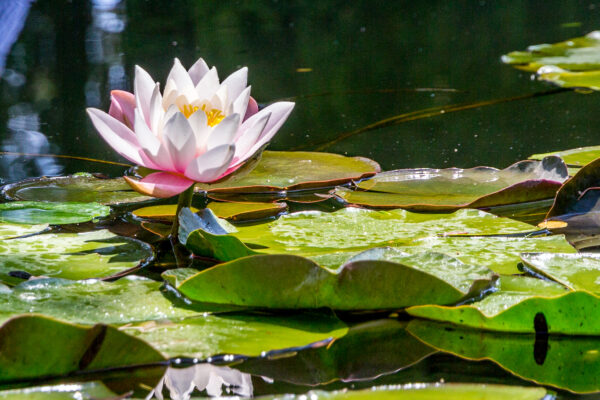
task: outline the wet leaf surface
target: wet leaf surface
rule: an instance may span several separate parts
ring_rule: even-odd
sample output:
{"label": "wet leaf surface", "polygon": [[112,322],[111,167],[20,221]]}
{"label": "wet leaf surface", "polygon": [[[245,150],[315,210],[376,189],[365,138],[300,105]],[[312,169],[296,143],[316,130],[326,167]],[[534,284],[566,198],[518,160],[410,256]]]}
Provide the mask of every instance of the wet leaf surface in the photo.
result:
{"label": "wet leaf surface", "polygon": [[0,223],[7,222],[21,224],[68,224],[85,222],[100,217],[107,216],[110,212],[110,207],[95,203],[61,203],[27,202],[10,202],[0,204]]}
{"label": "wet leaf surface", "polygon": [[433,348],[471,360],[489,359],[519,377],[533,382],[579,393],[590,393],[600,391],[600,356],[600,341],[595,337],[583,337],[547,336],[543,338],[532,335],[514,335],[457,328],[450,325],[420,320],[414,320],[409,323],[407,330],[417,338]]}
{"label": "wet leaf surface", "polygon": [[551,333],[571,335],[600,335],[600,323],[596,317],[600,304],[600,298],[588,291],[569,291],[557,283],[524,277],[501,277],[499,290],[472,304],[453,307],[447,307],[432,305],[418,306],[407,309],[409,314],[417,317],[452,323],[458,325],[485,330],[495,331],[529,333]]}
{"label": "wet leaf surface", "polygon": [[346,325],[334,316],[323,314],[295,314],[283,316],[247,313],[243,314],[203,315],[173,321],[161,320],[133,324],[122,328],[124,332],[144,340],[167,357],[183,356],[203,360],[211,356],[228,354],[248,356],[258,356],[267,351],[307,346],[311,343],[345,336],[347,329]]}
{"label": "wet leaf surface", "polygon": [[7,185],[2,188],[2,195],[10,200],[23,201],[38,201],[42,199],[47,202],[95,202],[107,205],[117,205],[129,203],[135,203],[152,200],[152,198],[141,195],[131,189],[123,178],[107,179],[97,178],[90,174],[83,173],[74,175],[48,178],[44,177],[31,179]]}
{"label": "wet leaf surface", "polygon": [[251,193],[269,192],[286,190],[291,191],[312,188],[332,187],[353,180],[359,180],[371,176],[380,171],[379,165],[374,161],[360,157],[347,157],[331,153],[309,152],[295,152],[265,151],[256,167],[247,175],[234,175],[222,182],[211,184],[198,184],[196,188],[213,192],[228,192]]}
{"label": "wet leaf surface", "polygon": [[338,187],[334,193],[347,203],[376,208],[402,208],[415,211],[451,212],[461,208],[478,208],[530,202],[553,198],[560,185],[568,176],[567,168],[559,157],[548,157],[541,161],[522,161],[502,170],[489,167],[480,167],[469,169],[408,169],[384,172],[359,184],[358,188],[367,191],[353,191]]}
{"label": "wet leaf surface", "polygon": [[62,384],[42,386],[38,386],[21,389],[4,390],[0,391],[0,399],[35,400],[42,400],[46,399],[53,400],[91,400],[101,398],[110,398],[117,395],[101,383],[95,382],[81,383]]}
{"label": "wet leaf surface", "polygon": [[151,247],[147,244],[138,240],[114,235],[105,229],[82,233],[51,233],[0,241],[0,278],[12,271],[23,271],[35,276],[49,276],[70,279],[82,279],[104,277],[117,273],[136,266],[153,255]]}
{"label": "wet leaf surface", "polygon": [[[287,210],[287,205],[284,203],[267,203],[245,202],[210,202],[207,207],[218,217],[234,221],[243,221],[264,219],[275,216]],[[177,207],[177,205],[158,205],[141,208],[133,211],[132,214],[139,218],[167,221],[173,221]],[[192,212],[198,212],[199,210],[192,207]]]}
{"label": "wet leaf surface", "polygon": [[[254,254],[292,254],[310,258],[327,268],[336,269],[352,256],[369,249],[379,247],[393,247],[409,253],[421,252],[423,248],[433,248],[438,252],[445,253],[468,264],[484,266],[498,273],[519,273],[517,266],[520,252],[576,252],[562,236],[532,237],[524,234],[536,229],[530,225],[505,218],[500,218],[478,210],[462,210],[449,214],[420,214],[402,210],[377,211],[353,208],[347,208],[331,213],[311,211],[285,215],[272,222],[234,228],[221,229],[215,219],[211,226],[219,228],[214,230],[202,224],[203,219],[187,212],[181,219],[181,225],[186,231],[180,231],[180,238],[194,254],[228,261]],[[463,236],[443,236],[451,233]]]}
{"label": "wet leaf surface", "polygon": [[557,156],[563,159],[566,164],[581,167],[599,158],[600,158],[600,146],[590,146],[588,147],[584,147],[541,154],[535,154],[528,157],[531,159],[540,160],[548,156]]}

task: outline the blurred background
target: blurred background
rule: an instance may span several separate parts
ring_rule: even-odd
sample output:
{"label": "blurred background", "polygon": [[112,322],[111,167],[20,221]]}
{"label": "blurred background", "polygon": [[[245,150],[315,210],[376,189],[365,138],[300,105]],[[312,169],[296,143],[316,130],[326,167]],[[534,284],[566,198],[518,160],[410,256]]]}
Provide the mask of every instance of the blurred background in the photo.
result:
{"label": "blurred background", "polygon": [[[132,90],[133,67],[137,63],[163,84],[175,56],[189,67],[199,56],[218,69],[221,79],[242,66],[248,66],[253,96],[262,104],[289,98],[297,103],[295,111],[270,145],[271,150],[318,150],[376,159],[384,169],[489,165],[501,168],[535,153],[599,144],[598,94],[561,93],[440,115],[349,135],[344,140],[328,143],[343,135],[390,117],[431,107],[512,97],[554,89],[500,62],[500,55],[535,44],[560,41],[599,29],[600,3],[576,1],[462,1],[394,2],[352,1],[282,1],[272,0],[212,2],[197,0],[153,1],[139,0],[0,0],[0,152],[49,153],[124,162],[96,133],[84,112],[86,107],[108,108],[111,89]],[[63,174],[84,171],[121,175],[123,167],[58,158],[0,155],[0,184],[34,176]]]}

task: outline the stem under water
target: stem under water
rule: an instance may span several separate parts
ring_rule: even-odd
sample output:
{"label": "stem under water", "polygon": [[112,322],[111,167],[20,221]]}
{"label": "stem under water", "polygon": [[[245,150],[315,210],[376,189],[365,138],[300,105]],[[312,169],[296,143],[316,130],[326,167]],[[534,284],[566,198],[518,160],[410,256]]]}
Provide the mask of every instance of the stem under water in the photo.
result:
{"label": "stem under water", "polygon": [[186,207],[190,207],[194,191],[194,184],[187,189],[179,195],[178,203],[170,235],[172,241],[178,242],[179,218],[179,214],[182,209]]}

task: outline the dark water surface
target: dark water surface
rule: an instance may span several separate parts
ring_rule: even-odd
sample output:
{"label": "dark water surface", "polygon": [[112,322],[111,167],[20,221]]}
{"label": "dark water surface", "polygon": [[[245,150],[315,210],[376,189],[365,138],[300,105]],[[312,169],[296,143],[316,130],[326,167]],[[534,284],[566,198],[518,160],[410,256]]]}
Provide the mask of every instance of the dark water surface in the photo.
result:
{"label": "dark water surface", "polygon": [[[0,139],[2,150],[73,155],[123,162],[95,132],[84,110],[89,106],[107,109],[110,89],[131,89],[135,63],[145,67],[158,82],[164,80],[175,56],[190,66],[200,55],[219,70],[222,78],[241,66],[249,66],[253,97],[265,104],[288,97],[297,102],[294,113],[272,143],[271,150],[312,149],[372,157],[385,168],[470,166],[481,165],[504,167],[531,154],[598,143],[597,130],[600,121],[595,94],[585,95],[569,92],[452,113],[365,132],[322,147],[342,134],[393,116],[430,107],[510,97],[552,89],[548,85],[530,80],[530,76],[500,63],[500,55],[533,44],[559,41],[598,29],[600,4],[584,2],[486,1],[433,2],[257,1],[247,2],[75,0],[3,0],[1,13],[0,66],[4,65],[0,87]],[[82,170],[121,173],[118,168],[59,159],[18,160],[3,156],[0,160],[0,179],[12,181],[29,176],[64,174]],[[420,87],[446,89],[435,91],[417,91]]]}
{"label": "dark water surface", "polygon": [[[253,96],[262,104],[289,98],[297,103],[292,115],[269,147],[273,150],[318,150],[372,158],[380,163],[383,169],[488,165],[502,168],[535,153],[599,144],[598,95],[565,92],[440,115],[349,135],[344,135],[393,116],[433,107],[515,97],[555,89],[499,62],[501,55],[533,44],[560,41],[600,29],[600,2],[568,1],[426,1],[263,1],[215,2],[196,0],[153,1],[133,0],[0,0],[0,152],[60,154],[124,162],[97,134],[84,111],[86,107],[108,108],[111,89],[132,90],[134,64],[142,66],[162,84],[176,56],[188,67],[200,56],[217,67],[222,78],[242,66],[248,66]],[[440,381],[497,383],[531,385],[489,361],[467,361],[444,353],[431,354],[422,362],[404,366],[390,351],[381,368],[368,377],[377,379],[350,383],[335,381],[321,389],[366,388],[374,385]],[[121,175],[124,167],[60,158],[0,155],[0,184],[42,175],[60,175],[83,171]],[[253,394],[303,393],[312,388],[308,383],[297,383],[293,374],[273,383],[260,377],[271,367],[259,363],[239,368],[244,374],[230,379],[251,379]],[[304,360],[300,357],[283,364],[303,377]],[[352,372],[361,372],[361,359],[349,360]],[[531,350],[522,357],[536,357],[536,339],[531,337]],[[382,342],[378,349],[384,354],[388,342]]]}

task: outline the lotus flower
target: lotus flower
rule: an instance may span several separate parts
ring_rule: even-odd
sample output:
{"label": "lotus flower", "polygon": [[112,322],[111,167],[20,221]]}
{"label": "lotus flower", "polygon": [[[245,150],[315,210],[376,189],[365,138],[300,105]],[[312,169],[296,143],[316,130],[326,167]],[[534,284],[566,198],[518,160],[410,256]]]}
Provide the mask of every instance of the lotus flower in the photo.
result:
{"label": "lotus flower", "polygon": [[87,111],[95,127],[108,144],[119,154],[135,164],[159,171],[148,175],[139,181],[125,177],[129,184],[138,192],[156,197],[171,197],[188,189],[196,182],[208,183],[216,181],[232,173],[264,148],[288,117],[295,104],[290,102],[277,102],[259,111],[257,103],[250,95],[250,88],[247,84],[247,68],[242,68],[230,75],[221,84],[215,67],[209,68],[203,59],[199,59],[187,72],[179,60],[175,59],[162,95],[158,85],[146,71],[139,66],[135,67],[134,93],[117,90],[111,92],[111,105],[108,113],[89,107]]}

